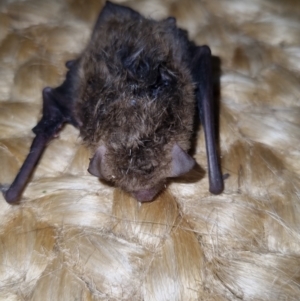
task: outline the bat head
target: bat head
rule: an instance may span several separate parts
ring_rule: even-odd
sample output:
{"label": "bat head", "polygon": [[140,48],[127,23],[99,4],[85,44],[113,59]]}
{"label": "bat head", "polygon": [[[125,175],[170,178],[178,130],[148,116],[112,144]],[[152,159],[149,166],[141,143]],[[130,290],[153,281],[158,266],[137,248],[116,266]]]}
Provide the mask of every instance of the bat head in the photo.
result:
{"label": "bat head", "polygon": [[146,160],[142,164],[148,163],[148,167],[141,169],[136,169],[136,163],[131,162],[134,157],[133,153],[129,154],[127,162],[128,162],[126,171],[121,169],[117,170],[117,174],[115,175],[111,164],[106,160],[110,160],[106,156],[107,150],[106,146],[103,145],[99,147],[90,162],[88,170],[91,174],[99,178],[114,182],[116,185],[121,187],[131,193],[138,201],[142,202],[151,201],[156,196],[163,186],[165,178],[170,177],[177,177],[187,172],[192,169],[195,163],[194,159],[187,154],[176,142],[172,148],[170,162],[166,165],[164,170],[161,170],[159,166],[155,166],[150,161]]}

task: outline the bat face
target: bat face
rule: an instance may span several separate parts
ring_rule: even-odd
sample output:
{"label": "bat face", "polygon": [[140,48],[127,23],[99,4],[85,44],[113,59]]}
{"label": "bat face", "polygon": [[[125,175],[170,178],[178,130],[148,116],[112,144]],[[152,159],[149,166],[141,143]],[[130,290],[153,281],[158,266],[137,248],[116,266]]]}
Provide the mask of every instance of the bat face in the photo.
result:
{"label": "bat face", "polygon": [[133,194],[140,201],[150,201],[161,190],[167,177],[177,176],[186,172],[194,166],[194,160],[185,152],[189,149],[195,110],[194,85],[187,65],[186,36],[176,28],[174,19],[169,19],[159,22],[142,18],[137,20],[130,18],[117,18],[113,14],[103,25],[99,26],[91,43],[79,61],[76,109],[76,114],[82,125],[80,129],[83,140],[95,153],[90,165],[89,170],[92,174],[113,182],[118,186]]}
{"label": "bat face", "polygon": [[91,150],[93,154],[88,170],[91,174],[109,181],[129,192],[139,201],[150,201],[163,188],[166,178],[178,176],[187,172],[193,167],[195,162],[187,153],[190,143],[196,106],[198,106],[205,133],[209,172],[210,190],[214,195],[223,191],[223,180],[218,161],[214,124],[211,77],[211,58],[210,49],[206,46],[197,46],[189,40],[185,31],[176,27],[175,18],[168,18],[162,21],[156,21],[144,18],[138,13],[129,8],[111,3],[107,1],[98,18],[92,34],[90,43],[78,59],[67,62],[68,71],[64,82],[57,88],[46,87],[43,91],[43,117],[32,131],[36,134],[29,153],[14,181],[4,195],[7,202],[13,203],[19,200],[28,180],[48,142],[57,135],[64,123],[70,123],[79,128],[84,142]]}
{"label": "bat face", "polygon": [[[162,188],[167,177],[176,177],[189,171],[194,166],[195,161],[176,144],[173,145],[171,153],[171,161],[163,166],[159,165],[159,161],[152,158],[153,162],[144,158],[133,158],[135,157],[133,153],[129,154],[124,161],[127,169],[115,165],[116,161],[109,161],[111,154],[109,154],[107,148],[104,144],[99,147],[90,162],[88,171],[93,175],[106,180],[114,182],[116,186],[118,186],[129,192],[140,202],[151,201]],[[149,166],[144,166],[145,162],[149,162]],[[121,160],[114,156],[112,157],[116,160]],[[141,162],[142,166],[138,166]],[[139,148],[136,152],[139,153]]]}

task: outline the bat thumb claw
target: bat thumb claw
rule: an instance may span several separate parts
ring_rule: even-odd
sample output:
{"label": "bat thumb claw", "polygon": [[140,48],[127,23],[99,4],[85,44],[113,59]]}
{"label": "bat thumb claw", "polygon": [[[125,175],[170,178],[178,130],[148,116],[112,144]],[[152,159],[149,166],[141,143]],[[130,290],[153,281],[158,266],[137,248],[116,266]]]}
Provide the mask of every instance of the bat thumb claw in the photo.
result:
{"label": "bat thumb claw", "polygon": [[15,203],[19,203],[18,202],[20,198],[20,196],[16,191],[9,189],[11,188],[5,187],[1,187],[1,189],[3,196],[7,203],[11,204]]}

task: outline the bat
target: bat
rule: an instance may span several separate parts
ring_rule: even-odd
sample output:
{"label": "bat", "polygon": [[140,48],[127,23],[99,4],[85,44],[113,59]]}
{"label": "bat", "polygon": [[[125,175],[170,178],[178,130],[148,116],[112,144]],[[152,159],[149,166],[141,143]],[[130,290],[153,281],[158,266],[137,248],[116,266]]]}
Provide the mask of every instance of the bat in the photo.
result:
{"label": "bat", "polygon": [[223,182],[216,145],[216,131],[215,108],[213,102],[211,66],[211,52],[208,46],[198,46],[188,39],[187,31],[176,27],[176,19],[172,17],[159,21],[146,18],[130,8],[107,1],[99,15],[91,35],[91,39],[86,48],[78,58],[66,63],[68,70],[64,83],[55,88],[47,87],[43,89],[43,107],[42,118],[33,129],[35,136],[28,155],[9,189],[3,192],[7,203],[18,202],[26,185],[46,146],[59,132],[65,123],[69,123],[78,128],[84,144],[89,148],[94,155],[90,160],[88,171],[94,176],[111,182],[128,192],[141,202],[153,200],[163,188],[167,178],[179,176],[186,173],[194,167],[195,161],[188,153],[190,147],[194,121],[196,113],[204,126],[207,153],[210,193],[219,194],[223,189]]}

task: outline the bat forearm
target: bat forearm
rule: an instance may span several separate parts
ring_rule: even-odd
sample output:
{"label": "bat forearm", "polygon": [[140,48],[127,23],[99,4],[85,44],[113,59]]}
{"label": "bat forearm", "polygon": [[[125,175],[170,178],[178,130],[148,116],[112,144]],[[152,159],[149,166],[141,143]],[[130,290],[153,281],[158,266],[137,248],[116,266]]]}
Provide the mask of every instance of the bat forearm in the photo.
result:
{"label": "bat forearm", "polygon": [[30,151],[20,170],[15,179],[9,188],[4,194],[5,200],[9,203],[14,203],[18,201],[20,197],[22,192],[26,185],[38,161],[42,154],[45,147],[49,139],[45,138],[41,133],[35,137],[31,146]]}
{"label": "bat forearm", "polygon": [[[223,186],[223,178],[219,164],[219,157],[217,151],[216,142],[214,120],[211,120],[212,114],[208,115],[203,113],[203,119],[204,129],[206,133],[211,133],[205,135],[206,145],[206,149],[208,165],[209,183],[209,191],[214,194],[218,194],[222,192],[224,187]],[[203,106],[203,110],[207,112],[213,112],[212,102],[204,100],[202,104]]]}
{"label": "bat forearm", "polygon": [[209,191],[214,194],[218,194],[222,192],[224,187],[223,178],[220,167],[217,149],[216,124],[216,111],[213,96],[212,78],[211,61],[211,52],[208,46],[202,46],[200,47],[196,47],[193,52],[192,71],[194,78],[197,83],[197,90],[196,95],[199,111],[200,119],[204,127],[208,165],[209,185]]}

